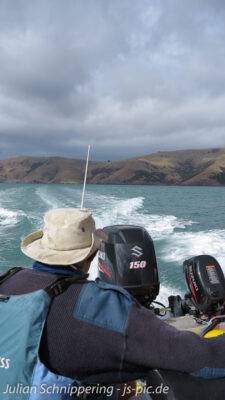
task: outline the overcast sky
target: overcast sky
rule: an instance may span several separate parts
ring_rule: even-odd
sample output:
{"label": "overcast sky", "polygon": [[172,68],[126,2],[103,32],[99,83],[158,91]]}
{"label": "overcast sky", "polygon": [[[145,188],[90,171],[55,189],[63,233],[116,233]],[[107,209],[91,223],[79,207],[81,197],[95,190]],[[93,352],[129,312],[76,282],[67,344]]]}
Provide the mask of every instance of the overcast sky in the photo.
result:
{"label": "overcast sky", "polygon": [[225,0],[97,0],[0,0],[0,158],[22,155],[57,155],[84,158],[88,143],[93,144],[92,159],[116,159],[163,150],[225,146]]}

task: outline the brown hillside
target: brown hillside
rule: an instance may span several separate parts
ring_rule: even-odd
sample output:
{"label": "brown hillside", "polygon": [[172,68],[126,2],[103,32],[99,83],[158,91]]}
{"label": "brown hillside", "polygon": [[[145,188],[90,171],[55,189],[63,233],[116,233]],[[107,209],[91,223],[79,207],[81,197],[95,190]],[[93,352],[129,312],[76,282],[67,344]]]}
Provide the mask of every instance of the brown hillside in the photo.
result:
{"label": "brown hillside", "polygon": [[[95,162],[91,161],[89,165],[88,180],[89,183],[103,184],[117,184],[180,185],[225,185],[225,149],[209,149],[205,150],[191,150],[164,152],[159,152],[145,156],[128,159],[123,161],[105,162]],[[0,182],[43,183],[81,183],[83,179],[85,164],[84,160],[71,159],[59,157],[19,157],[0,161]]]}

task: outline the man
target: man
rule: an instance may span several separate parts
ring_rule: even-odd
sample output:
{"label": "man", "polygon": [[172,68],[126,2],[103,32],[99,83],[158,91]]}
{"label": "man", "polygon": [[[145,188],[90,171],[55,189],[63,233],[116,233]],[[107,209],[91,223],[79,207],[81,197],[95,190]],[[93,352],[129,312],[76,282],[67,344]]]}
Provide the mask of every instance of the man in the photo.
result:
{"label": "man", "polygon": [[[179,331],[160,320],[150,311],[139,305],[124,289],[103,283],[83,280],[69,285],[65,291],[52,300],[46,320],[41,340],[39,352],[40,361],[51,374],[51,382],[57,382],[57,375],[68,385],[74,380],[84,383],[105,384],[125,382],[144,377],[151,368],[162,368],[192,373],[198,371],[217,371],[218,375],[225,376],[225,336],[206,340],[191,332]],[[0,293],[5,296],[25,294],[42,289],[54,282],[57,277],[83,277],[81,272],[87,272],[100,244],[100,240],[104,237],[104,231],[96,230],[94,220],[88,210],[67,208],[51,210],[45,214],[43,231],[33,233],[23,239],[21,247],[23,253],[35,261],[32,269],[23,269],[4,281],[0,286]]]}

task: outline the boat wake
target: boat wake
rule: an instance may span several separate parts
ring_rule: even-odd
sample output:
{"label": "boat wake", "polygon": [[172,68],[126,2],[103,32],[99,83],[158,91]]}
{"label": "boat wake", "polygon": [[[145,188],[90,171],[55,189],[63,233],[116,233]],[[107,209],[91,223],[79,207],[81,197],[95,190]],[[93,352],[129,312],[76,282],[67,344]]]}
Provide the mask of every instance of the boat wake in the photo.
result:
{"label": "boat wake", "polygon": [[[183,288],[182,274],[177,272],[186,258],[201,254],[209,254],[217,258],[225,272],[225,230],[217,229],[205,231],[196,229],[196,221],[186,218],[179,218],[168,213],[157,213],[151,212],[151,205],[149,200],[143,196],[129,197],[124,190],[121,195],[108,188],[94,187],[88,187],[85,197],[85,206],[92,210],[96,223],[97,228],[119,224],[131,224],[145,227],[156,243],[157,258],[162,272],[161,276],[162,284],[159,298],[163,300],[177,288]],[[0,235],[7,237],[7,243],[20,243],[21,234],[25,235],[31,231],[41,228],[43,224],[43,214],[49,209],[60,207],[80,207],[82,187],[78,185],[23,185],[5,189],[0,192]],[[97,260],[94,260],[90,276],[93,280],[97,274]],[[14,259],[9,262],[15,266],[20,251],[18,246],[17,253],[14,249]],[[6,252],[3,245],[0,256],[4,256]]]}
{"label": "boat wake", "polygon": [[185,259],[201,254],[206,254],[214,256],[219,262],[225,272],[225,230],[208,230],[210,231],[188,232],[176,232],[167,240],[162,253],[161,256],[163,260],[168,262],[175,263],[182,263]]}
{"label": "boat wake", "polygon": [[11,211],[7,209],[0,207],[0,226],[4,226],[4,227],[8,226],[12,226],[16,225],[19,219],[19,216],[22,214],[19,212]]}
{"label": "boat wake", "polygon": [[110,203],[103,209],[96,210],[96,219],[98,227],[103,227],[107,225],[118,224],[130,224],[139,225],[145,227],[153,238],[155,240],[159,240],[163,239],[174,232],[175,229],[184,229],[188,226],[192,225],[194,223],[192,221],[183,219],[179,219],[175,216],[171,215],[165,215],[149,214],[144,211],[144,197],[139,197],[126,200],[114,200]]}

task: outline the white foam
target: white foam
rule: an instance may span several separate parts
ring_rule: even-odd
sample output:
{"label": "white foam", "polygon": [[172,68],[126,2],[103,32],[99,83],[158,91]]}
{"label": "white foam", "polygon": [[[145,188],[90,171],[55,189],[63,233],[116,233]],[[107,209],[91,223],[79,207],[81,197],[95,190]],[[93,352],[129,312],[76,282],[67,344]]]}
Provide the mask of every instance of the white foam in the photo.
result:
{"label": "white foam", "polygon": [[[69,207],[80,207],[81,195],[82,192],[80,188],[68,187],[60,187],[55,188],[54,186],[50,188],[41,186],[36,189],[36,194],[48,208]],[[106,196],[90,192],[85,192],[85,207],[89,208],[94,210],[99,208],[99,206],[109,204],[112,198],[110,196]]]}
{"label": "white foam", "polygon": [[91,267],[89,271],[89,279],[91,280],[95,280],[97,278],[98,274],[98,265],[97,267],[98,260],[98,256],[96,256],[94,260],[92,262]]}
{"label": "white foam", "polygon": [[9,226],[14,225],[18,222],[18,218],[20,213],[19,211],[17,212],[9,210],[4,208],[0,208],[0,226]]}
{"label": "white foam", "polygon": [[[175,229],[185,229],[185,227],[190,225],[194,222],[188,220],[180,219],[172,215],[165,215],[149,214],[144,211],[144,197],[137,197],[123,200],[119,199],[114,196],[106,196],[101,194],[90,192],[86,192],[86,205],[92,209],[96,222],[97,227],[103,227],[108,225],[123,224],[131,224],[143,226],[146,228],[154,240],[159,240],[164,238],[173,233]],[[37,194],[46,205],[49,208],[53,208],[69,206],[80,206],[77,203],[80,192],[80,189],[71,190],[69,191],[66,187],[62,193],[57,193],[57,197],[46,188],[41,187],[36,189]]]}
{"label": "white foam", "polygon": [[172,235],[167,241],[166,245],[163,250],[162,258],[168,262],[182,263],[186,259],[197,255],[204,254],[208,254],[213,256],[219,261],[225,272],[225,230],[209,230],[211,231],[188,232],[177,232]]}
{"label": "white foam", "polygon": [[62,205],[57,199],[55,196],[49,193],[47,188],[39,187],[36,189],[36,193],[39,197],[48,207],[49,208],[55,208],[62,207]]}
{"label": "white foam", "polygon": [[160,285],[160,292],[156,299],[156,301],[160,301],[161,302],[165,305],[168,306],[168,297],[172,295],[178,295],[178,293],[181,297],[184,295],[184,291],[179,290],[179,294],[177,289],[172,287],[171,285]]}
{"label": "white foam", "polygon": [[191,220],[179,219],[175,216],[171,215],[165,215],[149,214],[145,212],[143,208],[144,204],[144,197],[138,197],[126,200],[115,200],[115,199],[105,206],[101,206],[101,208],[97,211],[96,216],[97,225],[100,227],[113,224],[130,224],[139,225],[145,227],[153,238],[153,239],[158,240],[162,239],[173,233],[175,229],[185,229],[185,227],[194,224]]}

